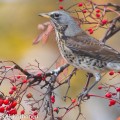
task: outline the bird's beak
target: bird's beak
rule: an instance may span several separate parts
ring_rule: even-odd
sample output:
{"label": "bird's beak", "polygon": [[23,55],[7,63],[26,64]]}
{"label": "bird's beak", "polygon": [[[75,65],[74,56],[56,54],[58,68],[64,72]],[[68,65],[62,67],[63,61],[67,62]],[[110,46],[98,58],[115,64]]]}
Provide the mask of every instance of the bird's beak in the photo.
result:
{"label": "bird's beak", "polygon": [[41,13],[38,15],[46,18],[50,18],[50,15],[47,13]]}

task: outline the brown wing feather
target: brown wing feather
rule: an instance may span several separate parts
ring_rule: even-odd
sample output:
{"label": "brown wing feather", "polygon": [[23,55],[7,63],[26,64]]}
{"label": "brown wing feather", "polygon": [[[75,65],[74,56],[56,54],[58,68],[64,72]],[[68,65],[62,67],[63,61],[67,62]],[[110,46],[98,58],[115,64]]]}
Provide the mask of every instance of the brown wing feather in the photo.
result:
{"label": "brown wing feather", "polygon": [[66,40],[66,46],[72,50],[73,52],[77,54],[89,56],[94,58],[104,60],[116,62],[120,62],[120,53],[109,46],[106,45],[92,37],[91,37],[88,35],[83,31],[84,32],[82,32],[77,35],[73,37],[68,38],[68,40]]}

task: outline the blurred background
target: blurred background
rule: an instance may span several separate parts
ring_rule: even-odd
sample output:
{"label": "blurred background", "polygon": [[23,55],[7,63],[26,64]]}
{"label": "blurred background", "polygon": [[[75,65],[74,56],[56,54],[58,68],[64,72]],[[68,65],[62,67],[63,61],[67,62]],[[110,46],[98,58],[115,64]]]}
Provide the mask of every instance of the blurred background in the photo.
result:
{"label": "blurred background", "polygon": [[[49,20],[42,18],[37,15],[42,12],[46,12],[56,10],[59,8],[60,3],[59,2],[58,0],[9,0],[0,0],[0,59],[3,60],[12,60],[24,67],[25,66],[29,63],[34,63],[35,59],[37,59],[41,65],[41,66],[48,67],[53,63],[59,55],[59,53],[55,39],[54,33],[53,35],[52,33],[47,43],[43,45],[43,44],[40,43],[36,45],[32,45],[33,41],[40,32],[37,29],[38,24]],[[108,107],[108,101],[102,100],[96,98],[92,98],[83,105],[83,112],[86,117],[87,120],[116,120],[120,115],[120,108],[116,106],[117,107]],[[81,89],[85,83],[85,73],[81,71],[80,71],[74,79],[71,83],[72,88],[70,92],[71,92],[71,95],[75,97],[76,94],[80,92]],[[117,50],[120,51],[120,34],[118,34],[114,36],[106,43],[111,46]],[[62,3],[61,3],[65,8],[68,7],[74,3],[72,2],[81,2],[85,0],[63,0],[66,2]],[[120,0],[97,0],[97,3],[113,2],[119,4],[120,4]],[[74,120],[77,113],[77,112],[72,113],[72,110],[70,113],[65,119]],[[101,39],[105,31],[100,31],[99,34],[97,33],[94,34],[94,37]],[[61,89],[57,91],[59,96],[63,97],[61,96],[65,93]],[[97,88],[96,88],[91,92],[96,93],[97,93]],[[59,99],[58,99],[58,103],[65,104]],[[102,94],[99,92],[98,90],[99,94]]]}

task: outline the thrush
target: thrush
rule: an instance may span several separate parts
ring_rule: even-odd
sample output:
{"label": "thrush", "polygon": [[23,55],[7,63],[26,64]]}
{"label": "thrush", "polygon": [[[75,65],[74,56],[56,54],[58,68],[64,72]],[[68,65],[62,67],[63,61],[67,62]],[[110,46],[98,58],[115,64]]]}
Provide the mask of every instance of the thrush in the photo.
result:
{"label": "thrush", "polygon": [[55,29],[57,43],[61,54],[64,59],[71,65],[79,69],[81,69],[93,74],[95,78],[95,82],[94,83],[86,92],[86,94],[100,81],[101,77],[101,73],[107,71],[111,70],[120,71],[120,53],[111,47],[105,44],[91,36],[88,35],[85,31],[81,29],[73,18],[67,12],[60,10],[51,12],[47,13],[43,13],[39,15],[45,17],[52,19],[51,20],[53,25]]}

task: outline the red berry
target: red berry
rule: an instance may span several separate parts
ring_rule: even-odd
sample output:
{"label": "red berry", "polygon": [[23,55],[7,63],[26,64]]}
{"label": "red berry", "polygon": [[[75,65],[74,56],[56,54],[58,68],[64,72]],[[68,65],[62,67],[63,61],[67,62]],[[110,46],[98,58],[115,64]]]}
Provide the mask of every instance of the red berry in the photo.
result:
{"label": "red berry", "polygon": [[29,115],[30,120],[35,120],[35,116],[32,114]]}
{"label": "red berry", "polygon": [[55,96],[51,96],[51,99],[55,99]]}
{"label": "red berry", "polygon": [[56,100],[51,100],[52,103],[56,102],[54,101]]}
{"label": "red berry", "polygon": [[102,86],[98,86],[98,89],[102,89],[103,87]]}
{"label": "red berry", "polygon": [[11,89],[14,91],[18,90],[17,89],[16,85],[15,87],[14,85]]}
{"label": "red berry", "polygon": [[13,115],[17,114],[17,110],[15,109],[13,109],[8,112],[9,115]]}
{"label": "red berry", "polygon": [[25,96],[28,98],[32,98],[34,96],[30,93],[29,93]]}
{"label": "red berry", "polygon": [[92,28],[88,30],[89,32],[89,34],[93,34],[93,32],[94,32]]}
{"label": "red berry", "polygon": [[116,91],[119,92],[120,92],[120,87],[116,88]]}
{"label": "red berry", "polygon": [[59,9],[63,9],[63,6],[59,6]]}
{"label": "red berry", "polygon": [[99,12],[98,14],[97,12],[96,17],[99,18],[100,16]]}
{"label": "red berry", "polygon": [[36,107],[32,107],[32,111],[34,111],[38,109]]}
{"label": "red berry", "polygon": [[27,83],[28,81],[29,80],[26,79],[22,80],[22,83]]}
{"label": "red berry", "polygon": [[54,103],[55,101],[55,96],[51,96],[51,102]]}
{"label": "red berry", "polygon": [[109,102],[109,106],[115,105],[116,103],[116,101],[114,100],[110,100]]}
{"label": "red berry", "polygon": [[2,102],[6,105],[8,105],[9,104],[9,100],[7,99],[6,99]]}
{"label": "red berry", "polygon": [[78,6],[81,7],[83,6],[83,3],[78,3]]}
{"label": "red berry", "polygon": [[86,13],[88,11],[86,10],[82,10],[83,13]]}
{"label": "red berry", "polygon": [[91,31],[88,33],[93,34],[93,31]]}
{"label": "red berry", "polygon": [[74,103],[76,102],[76,99],[73,99],[71,100],[73,104]]}
{"label": "red berry", "polygon": [[99,13],[100,11],[100,9],[97,9],[96,12]]}
{"label": "red berry", "polygon": [[39,77],[41,77],[42,73],[40,72],[36,75]]}
{"label": "red berry", "polygon": [[59,2],[63,2],[63,0],[59,0]]}
{"label": "red berry", "polygon": [[17,79],[20,79],[22,77],[19,75],[18,74]]}
{"label": "red berry", "polygon": [[21,114],[24,114],[26,112],[23,110],[22,109]]}
{"label": "red berry", "polygon": [[10,106],[13,108],[17,105],[17,102],[15,101],[13,101]]}
{"label": "red berry", "polygon": [[10,91],[9,92],[10,96],[11,95],[15,92],[12,90]]}
{"label": "red berry", "polygon": [[0,99],[0,105],[1,107],[4,101],[3,99]]}
{"label": "red berry", "polygon": [[104,19],[102,21],[102,25],[103,25],[107,24],[108,20]]}
{"label": "red berry", "polygon": [[110,98],[112,97],[112,94],[109,92],[108,91],[105,95],[105,97]]}
{"label": "red berry", "polygon": [[58,108],[54,108],[53,111],[58,112]]}
{"label": "red berry", "polygon": [[94,29],[90,28],[87,30],[90,31]]}
{"label": "red berry", "polygon": [[43,75],[42,80],[45,81],[46,79],[45,75],[44,77]]}
{"label": "red berry", "polygon": [[110,71],[109,74],[110,75],[114,75],[114,71]]}
{"label": "red berry", "polygon": [[32,113],[36,116],[37,114],[38,116],[38,112],[37,112]]}
{"label": "red berry", "polygon": [[5,109],[7,110],[7,111],[11,109],[11,106],[9,105],[7,106],[6,107]]}
{"label": "red berry", "polygon": [[0,113],[4,113],[5,109],[3,106],[1,107],[0,108]]}

